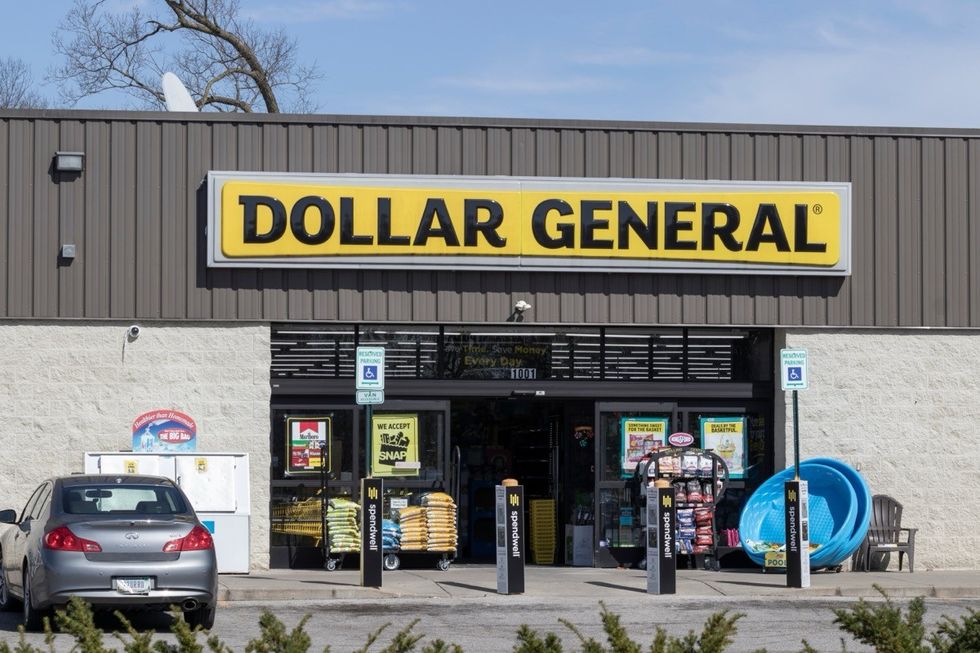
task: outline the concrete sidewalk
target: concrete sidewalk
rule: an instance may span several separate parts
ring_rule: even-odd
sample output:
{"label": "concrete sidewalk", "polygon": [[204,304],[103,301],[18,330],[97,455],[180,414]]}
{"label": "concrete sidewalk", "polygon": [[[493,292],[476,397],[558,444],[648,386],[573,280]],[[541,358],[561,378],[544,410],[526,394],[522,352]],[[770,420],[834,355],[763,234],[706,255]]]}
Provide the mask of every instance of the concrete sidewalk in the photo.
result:
{"label": "concrete sidewalk", "polygon": [[[384,573],[382,589],[360,587],[358,569],[343,569],[331,572],[317,569],[303,570],[280,569],[243,575],[222,575],[219,579],[219,599],[225,601],[306,601],[373,599],[460,599],[496,596],[496,574],[494,565],[455,564],[447,571],[432,569],[403,569]],[[764,573],[756,568],[720,571],[678,570],[677,598],[743,597],[748,598],[881,597],[873,586],[878,585],[894,598],[924,597],[980,599],[980,571],[860,572],[821,572],[812,574],[811,587],[806,589],[787,589],[785,574]],[[526,570],[526,596],[606,599],[646,593],[646,574],[640,570],[529,566]]]}

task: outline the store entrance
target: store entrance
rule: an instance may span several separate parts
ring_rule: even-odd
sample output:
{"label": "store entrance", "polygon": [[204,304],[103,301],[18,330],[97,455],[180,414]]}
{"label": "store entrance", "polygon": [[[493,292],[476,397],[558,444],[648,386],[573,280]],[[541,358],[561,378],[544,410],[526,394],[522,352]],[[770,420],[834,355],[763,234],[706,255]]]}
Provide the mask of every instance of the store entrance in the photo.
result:
{"label": "store entrance", "polygon": [[494,487],[506,478],[516,478],[524,488],[528,539],[528,561],[533,564],[561,564],[565,559],[564,525],[590,519],[594,496],[594,444],[593,431],[594,405],[590,402],[519,398],[456,400],[451,402],[452,442],[461,450],[461,488],[459,524],[462,557],[472,561],[492,561],[495,555]]}

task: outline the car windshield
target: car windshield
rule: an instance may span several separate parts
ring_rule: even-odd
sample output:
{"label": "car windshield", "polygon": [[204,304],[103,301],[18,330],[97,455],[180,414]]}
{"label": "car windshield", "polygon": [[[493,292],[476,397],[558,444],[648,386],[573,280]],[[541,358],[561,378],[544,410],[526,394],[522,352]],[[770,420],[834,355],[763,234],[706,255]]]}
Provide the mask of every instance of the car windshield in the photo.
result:
{"label": "car windshield", "polygon": [[154,485],[98,484],[100,485],[77,485],[64,488],[62,493],[64,510],[67,514],[97,514],[120,513],[155,514],[178,514],[188,512],[185,503],[179,492],[173,487]]}

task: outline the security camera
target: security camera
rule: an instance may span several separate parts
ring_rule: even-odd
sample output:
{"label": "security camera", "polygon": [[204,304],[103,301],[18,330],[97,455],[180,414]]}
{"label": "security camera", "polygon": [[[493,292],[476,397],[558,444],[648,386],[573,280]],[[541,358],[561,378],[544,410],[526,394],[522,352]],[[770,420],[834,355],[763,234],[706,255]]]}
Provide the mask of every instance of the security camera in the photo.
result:
{"label": "security camera", "polygon": [[527,302],[523,300],[519,300],[519,301],[515,303],[514,308],[515,312],[522,313],[532,308],[532,305]]}
{"label": "security camera", "polygon": [[141,333],[141,327],[138,325],[131,325],[127,331],[129,338],[134,339],[138,338]]}

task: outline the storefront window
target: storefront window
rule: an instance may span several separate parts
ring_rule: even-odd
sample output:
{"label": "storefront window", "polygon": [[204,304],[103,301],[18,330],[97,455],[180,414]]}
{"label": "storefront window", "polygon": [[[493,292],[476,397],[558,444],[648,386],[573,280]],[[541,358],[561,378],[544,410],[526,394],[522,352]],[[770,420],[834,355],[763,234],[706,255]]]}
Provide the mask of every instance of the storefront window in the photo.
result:
{"label": "storefront window", "polygon": [[396,411],[375,411],[372,419],[374,426],[372,437],[372,474],[385,478],[385,484],[395,487],[406,482],[424,482],[428,487],[444,481],[443,470],[446,458],[445,412],[440,410],[400,410]]}
{"label": "storefront window", "polygon": [[637,381],[683,380],[684,370],[685,339],[683,329],[656,330],[650,331],[643,330],[606,329],[604,340],[603,372],[605,380]]}
{"label": "storefront window", "polygon": [[271,375],[273,379],[291,378],[296,379],[353,378],[355,365],[355,330],[353,326],[333,325],[326,327],[309,324],[274,325],[272,329],[271,349],[272,360]]}
{"label": "storefront window", "polygon": [[632,475],[632,468],[627,459],[637,457],[628,455],[624,456],[624,426],[634,432],[626,434],[627,448],[631,437],[642,441],[633,443],[633,448],[641,447],[647,449],[651,448],[653,439],[661,443],[671,431],[671,412],[634,412],[616,411],[614,412],[602,412],[600,416],[600,481],[621,481]]}
{"label": "storefront window", "polygon": [[444,378],[480,380],[500,380],[517,381],[546,379],[551,378],[552,354],[555,334],[549,333],[499,331],[485,332],[447,331],[445,335],[444,360]]}
{"label": "storefront window", "polygon": [[358,346],[385,347],[385,375],[389,378],[409,378],[428,379],[437,378],[439,346],[439,327],[384,325],[358,325]]}
{"label": "storefront window", "polygon": [[643,511],[639,502],[630,490],[608,488],[600,490],[599,547],[613,549],[645,546],[642,530]]}
{"label": "storefront window", "polygon": [[[323,530],[321,516],[321,498],[322,494],[319,483],[311,482],[288,487],[272,487],[270,513],[270,541],[272,546],[305,547],[320,547]],[[326,495],[330,498],[339,498],[352,499],[351,487],[330,487]]]}
{"label": "storefront window", "polygon": [[616,328],[581,328],[568,330],[527,327],[444,327],[420,325],[363,325],[352,326],[276,325],[272,331],[273,378],[353,378],[356,346],[385,347],[387,378],[486,380],[513,382],[559,379],[563,380],[767,382],[772,380],[772,334],[770,330],[673,328],[669,329]]}
{"label": "storefront window", "polygon": [[324,438],[328,443],[327,457],[332,481],[350,482],[354,479],[352,454],[353,440],[353,414],[351,410],[277,409],[273,412],[272,475],[274,480],[288,479],[305,480],[318,484],[321,454],[318,444],[319,439]]}

